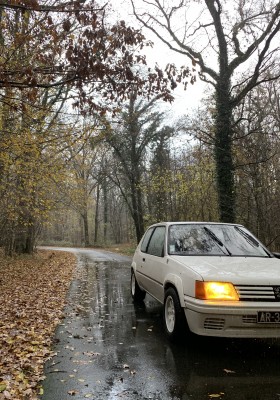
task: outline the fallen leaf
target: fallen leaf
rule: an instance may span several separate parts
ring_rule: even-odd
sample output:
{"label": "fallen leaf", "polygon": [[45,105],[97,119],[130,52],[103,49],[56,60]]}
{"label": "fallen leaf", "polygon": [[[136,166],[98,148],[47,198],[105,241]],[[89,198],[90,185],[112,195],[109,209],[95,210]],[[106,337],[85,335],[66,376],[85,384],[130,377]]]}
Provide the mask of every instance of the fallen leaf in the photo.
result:
{"label": "fallen leaf", "polygon": [[1,346],[0,362],[1,376],[9,377],[9,382],[0,380],[0,400],[21,399],[35,399],[42,391],[40,383],[43,378],[43,369],[45,361],[53,357],[55,353],[51,350],[55,330],[63,317],[63,311],[66,301],[66,294],[73,276],[76,260],[72,254],[64,252],[39,251],[33,258],[15,257],[12,262],[4,258],[2,250],[0,250],[0,262],[1,270],[5,271],[5,280],[0,280],[0,292],[1,316],[0,320]]}
{"label": "fallen leaf", "polygon": [[232,370],[227,369],[223,369],[224,372],[232,374],[235,374],[236,372]]}
{"label": "fallen leaf", "polygon": [[12,397],[9,391],[5,390],[4,390],[3,394],[5,399],[9,399],[8,400],[12,399]]}
{"label": "fallen leaf", "polygon": [[77,339],[82,339],[82,337],[78,334],[76,334],[72,336],[74,337],[72,338]]}
{"label": "fallen leaf", "polygon": [[75,390],[69,390],[68,393],[69,395],[73,396],[77,394],[78,392]]}
{"label": "fallen leaf", "polygon": [[117,394],[117,397],[126,397],[127,393],[128,395],[128,390],[125,390]]}
{"label": "fallen leaf", "polygon": [[101,354],[97,352],[83,352],[84,355],[89,356],[98,356]]}

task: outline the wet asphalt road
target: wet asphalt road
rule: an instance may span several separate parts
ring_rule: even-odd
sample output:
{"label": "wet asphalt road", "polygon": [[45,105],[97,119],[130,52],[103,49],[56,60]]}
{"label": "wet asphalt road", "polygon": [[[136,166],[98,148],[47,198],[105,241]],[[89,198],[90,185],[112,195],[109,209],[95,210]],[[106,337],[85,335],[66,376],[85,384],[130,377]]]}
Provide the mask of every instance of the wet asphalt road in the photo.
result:
{"label": "wet asphalt road", "polygon": [[180,344],[170,344],[163,333],[162,314],[162,306],[147,295],[144,305],[134,305],[130,296],[130,259],[113,253],[89,250],[73,250],[77,253],[78,267],[78,278],[72,283],[64,319],[57,329],[55,350],[58,354],[46,364],[45,372],[46,378],[43,384],[44,394],[42,400],[92,399],[105,400],[121,399],[130,400],[206,400],[210,399],[235,400],[280,400],[280,340],[267,341],[242,339],[238,340],[193,337]]}

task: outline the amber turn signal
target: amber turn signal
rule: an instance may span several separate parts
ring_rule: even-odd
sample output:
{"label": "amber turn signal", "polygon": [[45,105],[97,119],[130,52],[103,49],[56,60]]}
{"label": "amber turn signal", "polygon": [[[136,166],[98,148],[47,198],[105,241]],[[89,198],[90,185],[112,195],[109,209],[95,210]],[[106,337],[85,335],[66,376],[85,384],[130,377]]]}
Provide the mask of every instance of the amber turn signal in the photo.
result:
{"label": "amber turn signal", "polygon": [[196,281],[195,292],[195,298],[203,300],[221,300],[238,301],[239,299],[238,295],[232,283],[226,282],[212,282]]}

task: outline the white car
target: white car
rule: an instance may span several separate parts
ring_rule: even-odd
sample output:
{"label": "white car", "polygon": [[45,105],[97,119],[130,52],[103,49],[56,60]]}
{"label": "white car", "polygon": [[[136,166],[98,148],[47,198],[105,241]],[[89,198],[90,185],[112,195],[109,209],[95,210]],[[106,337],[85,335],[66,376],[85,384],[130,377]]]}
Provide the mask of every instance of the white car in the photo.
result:
{"label": "white car", "polygon": [[147,292],[164,305],[164,320],[166,333],[171,340],[175,340],[187,329],[196,334],[208,336],[260,338],[280,337],[280,265],[279,254],[273,254],[251,233],[243,225],[206,222],[166,222],[153,225],[146,231],[135,252],[131,268],[131,293],[134,301],[143,301]]}

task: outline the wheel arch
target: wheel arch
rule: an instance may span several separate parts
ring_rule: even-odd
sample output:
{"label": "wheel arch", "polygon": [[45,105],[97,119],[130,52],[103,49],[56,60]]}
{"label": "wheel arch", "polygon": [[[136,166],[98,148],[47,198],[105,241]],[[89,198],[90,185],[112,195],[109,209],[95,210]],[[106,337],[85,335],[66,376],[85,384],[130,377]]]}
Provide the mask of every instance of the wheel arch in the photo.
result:
{"label": "wheel arch", "polygon": [[184,302],[184,295],[182,279],[176,275],[171,274],[167,276],[164,285],[164,294],[169,288],[173,288],[176,291],[180,301],[181,307],[184,307],[185,303]]}
{"label": "wheel arch", "polygon": [[134,301],[136,302],[143,301],[146,295],[146,291],[140,287],[138,283],[136,277],[135,270],[131,265],[131,282],[130,280],[131,295]]}
{"label": "wheel arch", "polygon": [[136,268],[136,263],[134,262],[132,262],[131,267],[131,272],[135,272]]}

